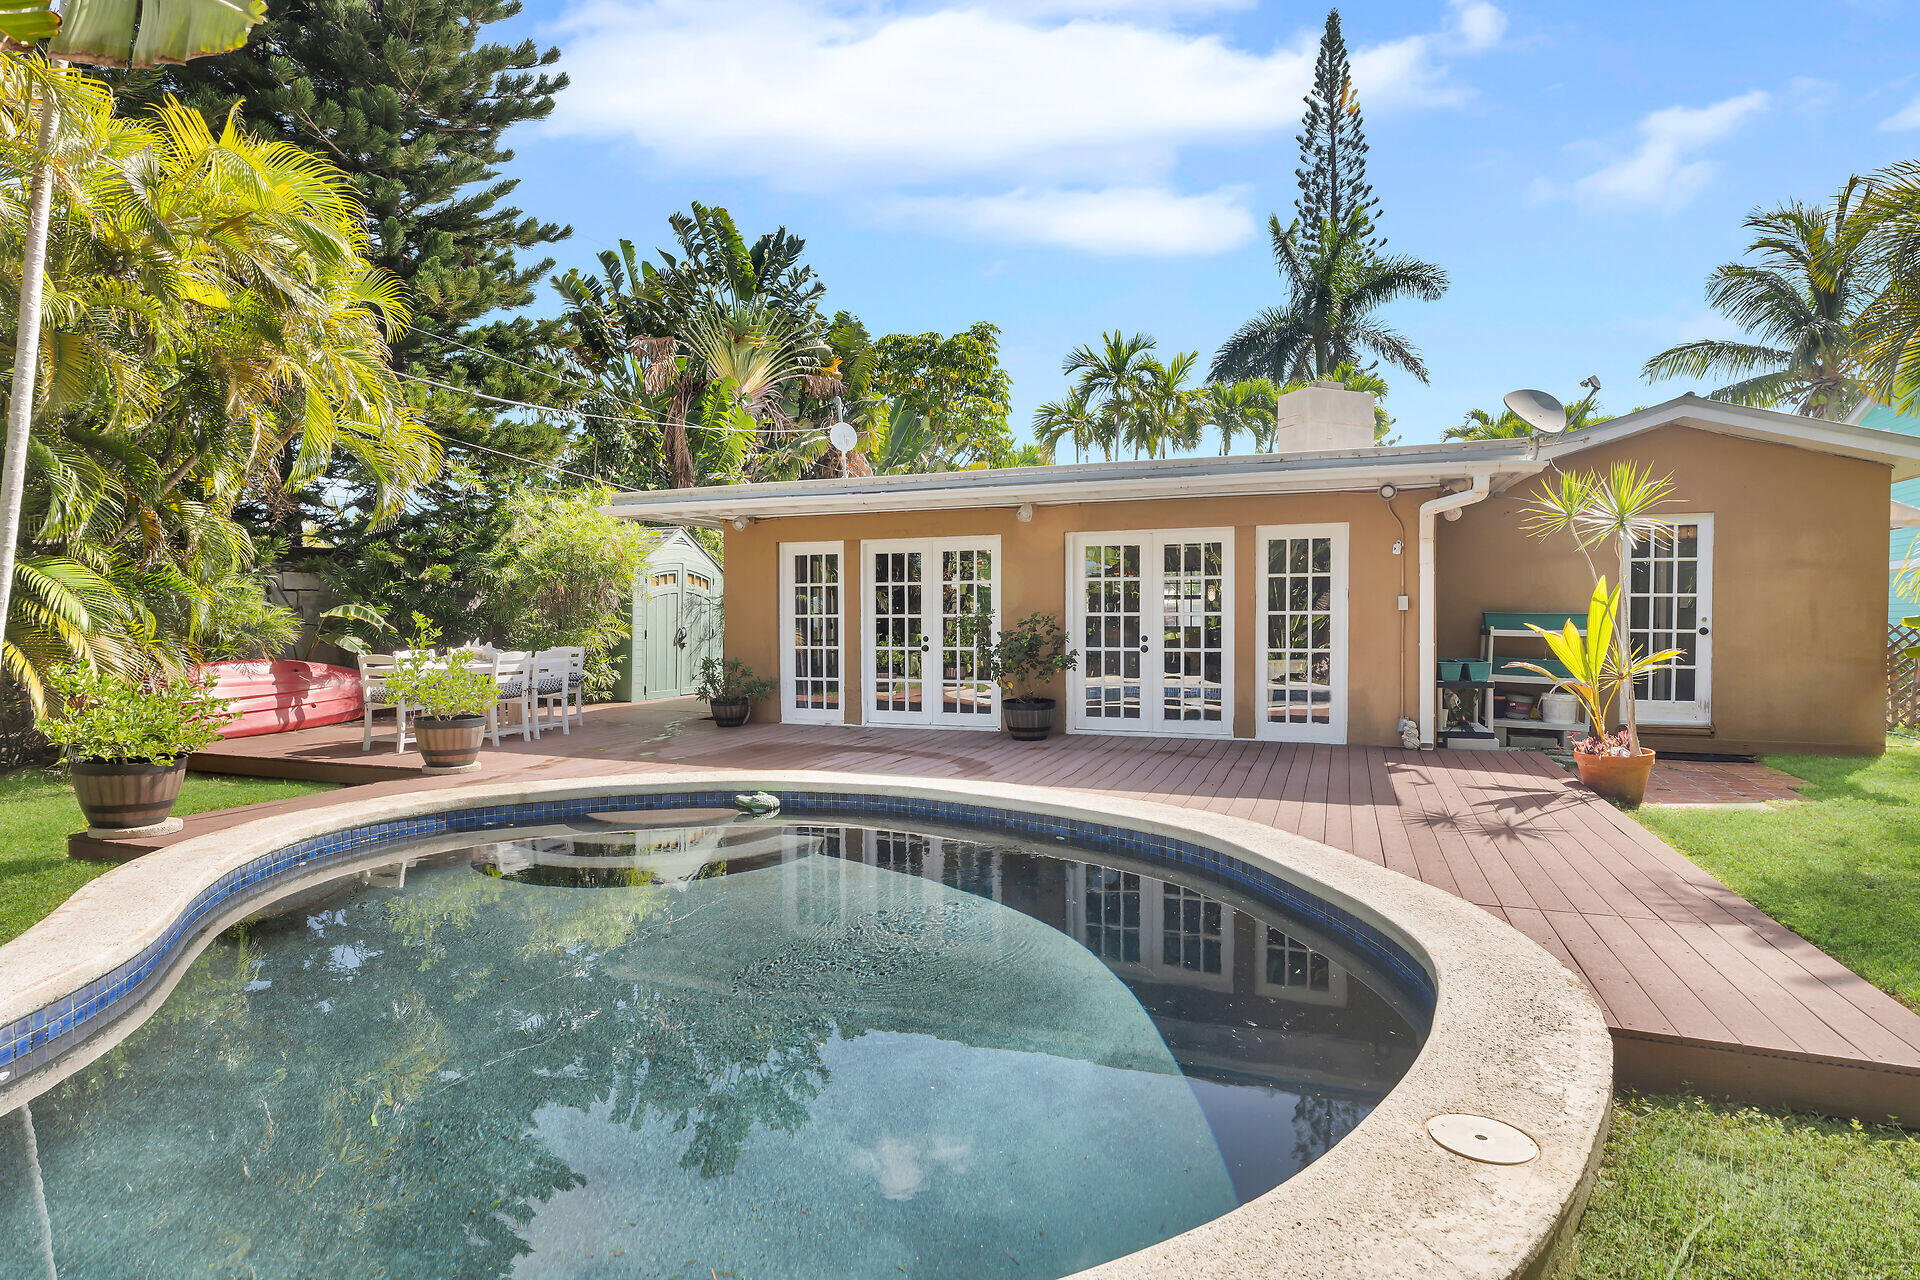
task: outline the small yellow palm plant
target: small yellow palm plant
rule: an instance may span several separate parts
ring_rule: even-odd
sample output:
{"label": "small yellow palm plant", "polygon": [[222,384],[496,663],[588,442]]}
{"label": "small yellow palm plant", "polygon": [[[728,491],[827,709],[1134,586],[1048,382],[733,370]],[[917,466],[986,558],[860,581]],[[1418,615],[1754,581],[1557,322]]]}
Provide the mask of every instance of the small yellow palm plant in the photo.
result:
{"label": "small yellow palm plant", "polygon": [[[1619,611],[1620,591],[1601,575],[1594,584],[1584,636],[1569,618],[1561,633],[1528,624],[1543,639],[1552,654],[1567,670],[1565,678],[1537,664],[1520,662],[1512,664],[1556,682],[1555,686],[1579,698],[1596,740],[1605,740],[1612,703],[1641,675],[1680,655],[1680,650],[1672,649],[1649,655],[1636,655],[1629,644],[1615,644],[1614,630]],[[1632,754],[1631,748],[1623,743],[1617,754]],[[1604,747],[1593,754],[1611,754]]]}

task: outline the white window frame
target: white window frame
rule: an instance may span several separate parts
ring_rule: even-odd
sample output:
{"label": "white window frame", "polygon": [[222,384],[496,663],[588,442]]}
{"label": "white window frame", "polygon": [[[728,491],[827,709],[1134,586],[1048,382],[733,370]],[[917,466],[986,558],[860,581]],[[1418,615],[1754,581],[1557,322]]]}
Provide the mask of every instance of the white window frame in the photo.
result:
{"label": "white window frame", "polygon": [[[847,701],[847,596],[849,585],[844,541],[820,541],[816,542],[783,542],[779,544],[780,691],[782,723],[844,724]],[[840,556],[839,584],[840,706],[830,709],[799,709],[794,706],[796,687],[793,598],[794,588],[793,560],[796,555],[829,554]]]}
{"label": "white window frame", "polygon": [[[1660,513],[1658,520],[1668,526],[1691,524],[1699,526],[1698,561],[1701,569],[1697,589],[1695,699],[1690,704],[1634,699],[1636,721],[1646,727],[1678,727],[1711,725],[1712,719],[1713,602],[1714,598],[1714,513]],[[1631,545],[1622,547],[1617,581],[1621,584],[1621,613],[1615,625],[1630,635],[1632,593],[1631,582]],[[1706,627],[1706,635],[1697,634],[1699,627]]]}
{"label": "white window frame", "polygon": [[[1153,672],[1154,692],[1139,721],[1130,725],[1107,720],[1089,721],[1084,717],[1085,681],[1080,665],[1069,671],[1067,681],[1067,732],[1091,735],[1232,738],[1235,731],[1235,670],[1238,659],[1235,630],[1237,583],[1235,575],[1235,527],[1144,529],[1074,532],[1066,535],[1065,593],[1069,626],[1069,647],[1084,649],[1085,611],[1084,555],[1087,544],[1138,542],[1142,550],[1141,594],[1143,635],[1151,637],[1150,647],[1143,655],[1142,700],[1149,701],[1146,672]],[[1160,612],[1163,599],[1163,548],[1167,542],[1218,541],[1222,544],[1222,717],[1219,722],[1165,721],[1159,692],[1164,671],[1163,629]]]}
{"label": "white window frame", "polygon": [[[1349,525],[1343,521],[1325,523],[1259,526],[1256,530],[1255,548],[1256,560],[1254,589],[1258,600],[1254,660],[1257,697],[1255,736],[1258,740],[1342,744],[1348,742],[1348,707],[1351,672],[1349,640],[1350,588],[1349,565]],[[1331,540],[1331,573],[1334,583],[1331,604],[1331,657],[1329,719],[1324,725],[1270,722],[1271,690],[1266,675],[1268,626],[1271,615],[1267,578],[1271,541],[1276,538],[1326,537]]]}
{"label": "white window frame", "polygon": [[[857,647],[862,680],[861,725],[956,729],[999,733],[1001,726],[999,685],[991,686],[992,707],[985,715],[949,716],[939,709],[940,679],[933,663],[923,663],[922,694],[924,711],[918,716],[879,710],[874,675],[874,582],[871,576],[872,557],[880,550],[922,553],[922,628],[931,620],[938,624],[942,611],[938,604],[939,580],[935,559],[947,550],[985,551],[992,556],[993,629],[996,640],[1002,625],[1005,582],[1000,534],[973,537],[878,539],[860,541],[861,590],[860,637]],[[940,637],[936,627],[928,657],[938,660]]]}

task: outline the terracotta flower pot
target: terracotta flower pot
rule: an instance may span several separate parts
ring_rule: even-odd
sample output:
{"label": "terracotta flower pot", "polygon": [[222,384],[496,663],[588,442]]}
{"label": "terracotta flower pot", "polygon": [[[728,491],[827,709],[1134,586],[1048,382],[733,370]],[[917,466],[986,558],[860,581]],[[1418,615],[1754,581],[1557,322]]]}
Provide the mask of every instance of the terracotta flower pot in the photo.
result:
{"label": "terracotta flower pot", "polygon": [[744,724],[749,718],[751,709],[751,700],[746,698],[712,699],[709,704],[714,721],[720,727],[737,727]]}
{"label": "terracotta flower pot", "polygon": [[1050,736],[1055,708],[1055,700],[1050,698],[1032,698],[1003,701],[1003,710],[1006,726],[1012,738],[1017,741],[1040,741]]}
{"label": "terracotta flower pot", "polygon": [[1574,756],[1581,781],[1601,796],[1630,808],[1637,807],[1642,803],[1656,754],[1653,750],[1643,748],[1638,756],[1599,756],[1576,752]]}
{"label": "terracotta flower pot", "polygon": [[73,761],[70,770],[76,798],[89,826],[103,831],[142,828],[165,822],[179,794],[188,763],[184,755],[168,766],[145,762]]}
{"label": "terracotta flower pot", "polygon": [[472,771],[478,768],[478,756],[483,743],[486,721],[483,715],[448,717],[415,717],[412,722],[415,739],[422,755],[426,772]]}

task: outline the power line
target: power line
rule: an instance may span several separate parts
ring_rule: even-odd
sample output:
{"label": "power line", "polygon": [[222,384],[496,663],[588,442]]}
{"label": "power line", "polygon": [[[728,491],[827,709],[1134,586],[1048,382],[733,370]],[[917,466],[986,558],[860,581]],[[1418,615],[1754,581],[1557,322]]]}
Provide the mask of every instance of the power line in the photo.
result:
{"label": "power line", "polygon": [[566,378],[552,371],[535,368],[490,351],[423,330],[415,329],[416,333],[425,338],[503,363],[530,373],[547,377],[565,386],[580,390],[597,391],[598,387]]}
{"label": "power line", "polygon": [[[637,415],[614,416],[527,402],[493,395],[420,375],[393,370],[394,376],[462,394],[480,400],[539,413],[627,425],[639,424],[662,427],[675,425],[666,421]],[[769,434],[815,435],[823,430],[816,426],[783,428],[760,425],[757,430]],[[714,429],[706,424],[697,424],[706,429]]]}
{"label": "power line", "polygon": [[467,449],[474,449],[584,480],[591,483],[603,485],[609,483],[594,475],[589,475],[571,470],[552,463],[541,462],[492,447],[441,435],[444,443]]}

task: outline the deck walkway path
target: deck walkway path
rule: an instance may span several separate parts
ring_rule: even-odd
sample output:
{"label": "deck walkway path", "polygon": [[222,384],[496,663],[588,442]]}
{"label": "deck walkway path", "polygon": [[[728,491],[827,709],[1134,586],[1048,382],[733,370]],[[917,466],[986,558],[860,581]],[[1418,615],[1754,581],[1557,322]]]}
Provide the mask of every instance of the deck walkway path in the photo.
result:
{"label": "deck walkway path", "polygon": [[[1920,1125],[1920,1017],[1757,909],[1632,820],[1571,783],[1563,769],[1536,753],[1433,752],[1257,743],[1078,736],[1025,745],[984,733],[886,728],[755,725],[721,732],[689,700],[593,708],[576,732],[488,751],[485,777],[580,777],[652,767],[665,771],[810,769],[1001,781],[1123,795],[1264,822],[1329,844],[1455,893],[1521,929],[1585,978],[1614,1030],[1620,1079],[1642,1089],[1697,1088],[1878,1118],[1894,1113]],[[420,778],[417,754],[395,754],[390,740],[363,754],[358,724],[219,743],[194,762],[209,769],[364,783],[395,790],[459,785],[465,778]],[[185,835],[258,815],[258,808],[190,820]],[[302,808],[328,802],[322,795],[286,804]]]}

